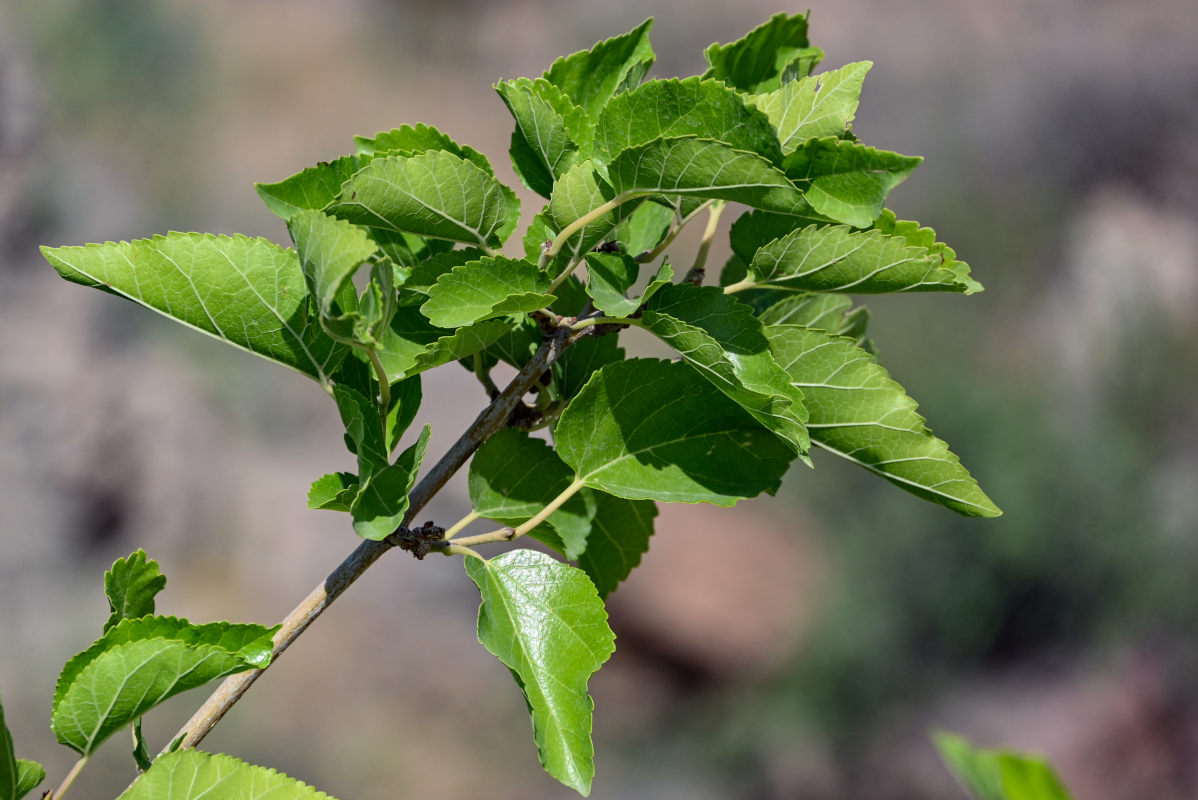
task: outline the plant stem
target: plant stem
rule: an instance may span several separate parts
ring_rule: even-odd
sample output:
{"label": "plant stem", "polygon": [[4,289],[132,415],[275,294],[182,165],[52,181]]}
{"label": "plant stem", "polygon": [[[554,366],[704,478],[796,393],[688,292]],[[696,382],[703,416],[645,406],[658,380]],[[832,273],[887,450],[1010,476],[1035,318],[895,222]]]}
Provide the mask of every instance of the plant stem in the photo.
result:
{"label": "plant stem", "polygon": [[59,786],[48,794],[46,800],[60,800],[89,761],[90,756],[84,756],[77,760]]}
{"label": "plant stem", "polygon": [[720,217],[726,204],[720,200],[711,204],[709,208],[708,220],[694,263],[684,278],[683,282],[701,285],[705,274],[705,267],[712,243],[716,234]]}
{"label": "plant stem", "polygon": [[577,321],[570,326],[574,330],[581,330],[587,327],[595,325],[608,324],[626,325],[633,326],[638,325],[639,321],[633,318],[615,318],[603,316],[596,316],[583,319]]}
{"label": "plant stem", "polygon": [[491,378],[489,371],[484,366],[482,359],[482,353],[480,352],[473,355],[473,370],[477,378],[484,388],[487,393],[490,400],[494,400],[500,393],[500,391]]}
{"label": "plant stem", "polygon": [[665,251],[685,228],[697,215],[698,211],[709,206],[713,201],[708,201],[698,209],[685,219],[680,221],[673,225],[666,237],[659,245],[651,250],[642,253],[636,256],[637,263],[646,263],[654,260]]}
{"label": "plant stem", "polygon": [[477,511],[472,511],[446,530],[443,536],[444,541],[450,540],[471,523],[482,517]]}
{"label": "plant stem", "polygon": [[740,281],[724,287],[723,290],[725,294],[732,294],[749,289],[753,288],[757,285],[754,280],[748,277]]}
{"label": "plant stem", "polygon": [[[538,269],[543,271],[549,263],[559,252],[569,238],[592,222],[612,211],[625,202],[648,195],[644,192],[628,192],[618,194],[613,198],[579,218],[565,227],[557,236],[548,248],[543,249],[538,262]],[[563,279],[559,276],[558,280],[551,284],[550,291]]]}
{"label": "plant stem", "polygon": [[[458,470],[485,440],[504,427],[523,397],[565,349],[579,337],[567,328],[561,328],[548,336],[529,362],[487,408],[483,410],[449,450],[414,488],[409,497],[410,505],[404,520],[406,526]],[[395,544],[384,540],[363,542],[306,597],[285,619],[273,642],[272,658],[278,658],[296,638],[358,578]],[[171,741],[180,740],[180,748],[196,747],[265,670],[253,669],[226,678]]]}
{"label": "plant stem", "polygon": [[464,548],[492,542],[511,541],[524,535],[538,526],[557,510],[585,485],[581,480],[575,480],[555,498],[533,517],[519,526],[514,528],[509,527],[486,533],[460,539],[455,546]]}
{"label": "plant stem", "polygon": [[390,385],[388,377],[377,351],[373,348],[368,348],[367,351],[371,364],[374,369],[379,385],[379,402],[384,448],[389,448],[387,422],[389,414],[390,400]]}

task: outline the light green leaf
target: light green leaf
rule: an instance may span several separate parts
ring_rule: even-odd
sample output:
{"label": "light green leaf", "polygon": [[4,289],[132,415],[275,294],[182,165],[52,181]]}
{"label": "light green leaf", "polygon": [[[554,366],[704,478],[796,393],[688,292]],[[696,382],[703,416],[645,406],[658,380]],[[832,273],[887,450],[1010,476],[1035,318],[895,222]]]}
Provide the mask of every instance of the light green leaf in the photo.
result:
{"label": "light green leaf", "polygon": [[720,80],[732,87],[750,94],[758,94],[776,89],[785,81],[807,74],[822,57],[822,50],[811,47],[807,37],[808,21],[806,15],[789,15],[780,13],[775,15],[740,39],[725,45],[711,44],[704,53],[710,67],[703,77]]}
{"label": "light green leaf", "polygon": [[759,155],[735,149],[721,142],[694,138],[673,138],[657,140],[624,150],[610,163],[608,172],[613,187],[620,193],[668,194],[694,198],[729,200],[783,213],[798,213],[807,206],[801,192],[784,174]]}
{"label": "light green leaf", "polygon": [[[556,233],[614,198],[616,193],[596,171],[593,163],[589,160],[576,163],[555,183],[549,204],[545,211],[545,220],[552,230]],[[568,239],[559,254],[557,264],[561,267],[582,257],[610,235],[624,217],[632,213],[641,201],[632,199],[590,223]],[[550,267],[550,273],[555,274],[561,270]]]}
{"label": "light green leaf", "polygon": [[144,550],[138,549],[128,557],[117,559],[104,575],[104,589],[112,612],[102,628],[105,633],[125,618],[137,618],[153,614],[155,609],[155,595],[164,589],[167,578],[160,574],[158,562],[148,559]]}
{"label": "light green leaf", "polygon": [[169,697],[227,675],[253,668],[263,668],[271,662],[272,636],[278,627],[269,629],[259,625],[237,625],[225,622],[197,625],[172,617],[144,617],[123,620],[86,650],[68,661],[59,678],[55,693],[51,725],[59,742],[86,756],[94,752],[105,739]]}
{"label": "light green leaf", "polygon": [[488,320],[455,330],[436,327],[414,306],[401,306],[393,316],[389,330],[385,333],[382,348],[377,352],[385,372],[393,382],[419,373],[448,362],[469,356],[488,347],[510,330],[513,324],[506,318]]}
{"label": "light green leaf", "polygon": [[800,228],[813,224],[832,224],[832,221],[818,214],[808,207],[803,214],[782,214],[758,210],[745,212],[733,222],[729,234],[729,243],[734,254],[746,265],[750,263],[759,248]]}
{"label": "light green leaf", "polygon": [[760,321],[754,316],[751,308],[738,302],[718,288],[683,284],[668,286],[653,296],[642,314],[641,325],[671,346],[701,375],[732,400],[739,404],[764,426],[779,436],[798,454],[806,453],[810,440],[804,427],[806,419],[802,392],[794,388],[787,373],[775,361]]}
{"label": "light green leaf", "polygon": [[94,244],[78,247],[42,248],[42,254],[65,279],[88,286],[104,288],[235,346],[277,362],[324,382],[344,356],[347,348],[325,335],[314,313],[310,313],[304,276],[295,251],[285,250],[267,239],[172,232],[167,235],[129,242]]}
{"label": "light green leaf", "polygon": [[329,162],[322,162],[276,183],[256,183],[255,188],[272,213],[287,221],[301,210],[319,210],[324,208],[338,196],[345,181],[371,161],[371,155],[346,155]]}
{"label": "light green leaf", "polygon": [[15,792],[12,796],[13,800],[19,800],[27,795],[45,780],[47,774],[41,764],[30,760],[16,759],[16,781]]}
{"label": "light green leaf", "polygon": [[791,449],[686,363],[643,359],[633,359],[605,366],[595,374],[564,411],[555,430],[559,455],[588,486],[629,499],[653,499],[671,502],[706,502],[729,507],[741,499],[776,490],[794,455]]}
{"label": "light green leaf", "polygon": [[781,325],[788,324],[801,325],[834,333],[841,333],[845,315],[852,307],[852,301],[848,296],[822,293],[796,292],[782,294],[774,293],[770,296],[780,299],[764,308],[758,315],[763,325]]}
{"label": "light green leaf", "polygon": [[716,140],[727,144],[734,149],[757,153],[772,163],[780,163],[782,155],[774,128],[766,115],[746,102],[737,92],[717,80],[704,80],[696,76],[691,78],[649,81],[612,99],[603,109],[595,133],[595,156],[606,164],[625,149],[662,138],[693,137]]}
{"label": "light green leaf", "polygon": [[[468,492],[473,507],[480,515],[504,525],[517,526],[531,519],[573,483],[573,473],[560,459],[549,444],[515,428],[507,428],[494,435],[481,446],[471,461],[468,478]],[[553,530],[545,531],[543,524],[530,533],[574,561],[586,547],[592,517],[583,498],[576,494],[547,518],[547,524]]]}
{"label": "light green leaf", "polygon": [[508,190],[492,176],[472,162],[445,151],[430,150],[414,156],[392,156],[376,158],[346,181],[339,196],[327,209],[328,213],[357,224],[488,247],[502,245],[502,231],[512,223],[508,216],[519,204]]}
{"label": "light green leaf", "polygon": [[466,247],[435,255],[414,265],[411,273],[403,288],[413,304],[418,304],[424,301],[424,297],[417,297],[413,295],[427,295],[429,290],[440,277],[454,268],[482,258],[486,255],[481,249],[474,247]]}
{"label": "light green leaf", "polygon": [[482,599],[478,620],[479,641],[512,671],[527,701],[532,716],[534,735],[542,764],[553,777],[585,796],[589,793],[594,771],[591,737],[593,702],[587,692],[589,677],[614,653],[614,635],[608,626],[604,607],[586,573],[537,552],[521,548],[485,561],[479,558],[464,558],[466,571],[479,588]]}
{"label": "light green leaf", "polygon": [[359,487],[357,474],[344,472],[323,475],[311,484],[308,497],[308,507],[312,509],[350,512],[352,502],[357,495]]}
{"label": "light green leaf", "polygon": [[922,158],[906,156],[834,138],[807,140],[785,158],[784,167],[787,175],[805,190],[807,200],[815,211],[836,221],[862,228],[869,227],[881,213],[886,196],[921,163]]}
{"label": "light green leaf", "polygon": [[269,800],[334,800],[330,796],[272,769],[250,765],[229,755],[208,753],[192,749],[185,749],[163,755],[156,760],[151,768],[120,796],[118,800]]}
{"label": "light green leaf", "polygon": [[999,750],[985,750],[975,747],[962,737],[945,733],[938,733],[933,738],[941,757],[961,784],[975,800],[1069,800],[1069,795],[1050,765],[1041,758]]}
{"label": "light green leaf", "polygon": [[856,231],[845,225],[823,226],[812,225],[792,232],[757,249],[749,268],[751,279],[756,286],[801,291],[871,293],[930,291],[969,292],[977,282],[963,282],[956,272],[941,267],[942,258],[923,247],[911,246],[906,238],[884,234],[878,230]]}
{"label": "light green leaf", "polygon": [[777,132],[783,153],[791,153],[803,140],[841,135],[855,116],[864,79],[873,62],[865,61],[851,63],[839,69],[787,83],[769,94],[754,98],[752,102],[766,114]]}
{"label": "light green leaf", "polygon": [[663,287],[669,284],[673,277],[672,268],[664,262],[655,276],[639,297],[630,299],[625,294],[638,279],[640,264],[631,256],[623,254],[589,253],[586,257],[589,278],[586,291],[592,297],[595,307],[612,317],[626,317],[655,295]]}
{"label": "light green leaf", "polygon": [[544,79],[560,88],[578,106],[594,117],[612,97],[622,90],[638,85],[656,59],[648,37],[653,20],[648,19],[632,31],[597,43],[591,49],[558,58],[544,74]]}
{"label": "light green leaf", "polygon": [[578,158],[580,151],[585,155],[589,150],[593,124],[584,110],[574,104],[560,88],[542,78],[532,80],[521,78],[514,81],[501,81],[495,87],[517,123],[511,141],[510,154],[517,174],[528,188],[547,198],[551,195],[554,181]]}
{"label": "light green leaf", "polygon": [[623,247],[625,253],[635,257],[657,247],[666,237],[674,220],[675,212],[673,208],[650,202],[641,204],[619,224],[613,236]]}
{"label": "light green leaf", "polygon": [[399,128],[377,133],[374,137],[355,136],[354,141],[360,156],[389,155],[400,153],[407,155],[414,155],[432,150],[445,151],[472,162],[487,173],[493,175],[493,169],[485,155],[468,146],[458,144],[447,135],[434,127],[419,122],[416,126],[405,125]]}
{"label": "light green leaf", "polygon": [[449,272],[443,273],[429,290],[429,300],[421,306],[421,310],[434,325],[445,328],[455,328],[503,315],[532,311],[550,306],[557,297],[546,293],[549,283],[549,278],[534,265],[525,261],[498,256],[484,258],[454,268]]}
{"label": "light green leaf", "polygon": [[591,530],[587,538],[586,549],[578,559],[579,565],[591,578],[600,596],[605,597],[615,590],[618,586],[640,562],[649,545],[649,539],[653,532],[653,521],[658,513],[655,502],[644,500],[629,500],[591,489],[583,489],[582,492],[588,494],[595,508]]}
{"label": "light green leaf", "polygon": [[969,265],[962,261],[957,260],[955,251],[945,243],[937,241],[935,231],[928,227],[920,227],[918,222],[897,220],[894,213],[886,208],[874,223],[874,229],[885,234],[904,238],[911,246],[923,248],[939,260],[939,267],[954,273],[961,284],[966,287],[966,293],[970,294],[983,290],[982,285],[971,278]]}
{"label": "light green leaf", "polygon": [[332,317],[337,295],[362,264],[374,255],[377,246],[364,229],[317,211],[300,211],[288,219],[288,229],[294,242],[309,289],[316,300],[321,316]]}
{"label": "light green leaf", "polygon": [[517,324],[509,317],[487,320],[464,327],[440,337],[415,356],[414,363],[405,374],[412,375],[448,363],[468,357],[489,347],[511,331]]}
{"label": "light green leaf", "polygon": [[547,205],[540,213],[536,214],[530,222],[529,226],[522,238],[526,259],[535,263],[539,259],[543,248],[551,242],[555,235],[546,219]]}
{"label": "light green leaf", "polygon": [[426,449],[431,430],[430,425],[425,425],[416,443],[402,452],[394,464],[382,468],[363,481],[357,496],[350,507],[355,532],[362,538],[378,541],[385,538],[399,528],[410,505],[408,496],[413,486]]}
{"label": "light green leaf", "polygon": [[808,429],[814,443],[859,465],[915,495],[968,516],[994,517],[1002,514],[943,441],[933,436],[917,412],[915,403],[870,354],[855,345],[855,341],[810,328],[788,325],[765,328],[778,363],[790,374],[793,384],[803,390],[809,414]]}

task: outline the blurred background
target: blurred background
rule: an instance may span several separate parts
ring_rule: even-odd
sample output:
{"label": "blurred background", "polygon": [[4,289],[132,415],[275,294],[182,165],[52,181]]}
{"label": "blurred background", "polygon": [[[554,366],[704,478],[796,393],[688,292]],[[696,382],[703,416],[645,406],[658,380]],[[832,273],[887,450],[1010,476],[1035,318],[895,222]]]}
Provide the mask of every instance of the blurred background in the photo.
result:
{"label": "blurred background", "polygon": [[[726,510],[664,508],[645,564],[610,602],[619,651],[593,680],[598,798],[947,800],[962,797],[930,747],[928,732],[942,726],[982,742],[1047,753],[1079,799],[1198,797],[1198,168],[1198,17],[1190,0],[1014,0],[1002,3],[854,0],[812,8],[812,39],[828,53],[823,69],[873,59],[854,130],[868,144],[928,158],[890,200],[899,216],[934,226],[988,288],[976,297],[917,295],[870,301],[882,361],[1006,513],[996,521],[965,520],[828,457],[792,470],[779,496]],[[195,619],[278,620],[357,543],[343,516],[305,509],[307,484],[322,473],[352,467],[334,407],[309,381],[102,294],[60,281],[35,247],[141,237],[176,229],[287,237],[252,189],[353,149],[352,137],[422,120],[489,154],[501,178],[537,208],[505,162],[511,123],[491,84],[500,77],[536,76],[555,58],[655,17],[656,77],[700,73],[706,44],[735,39],[784,6],[752,0],[424,1],[6,0],[0,4],[0,685],[18,756],[41,760],[56,783],[74,760],[47,728],[54,681],[63,661],[95,639],[107,614],[100,573],[116,558],[144,546],[170,579],[158,610]],[[477,593],[454,558],[416,563],[398,551],[374,567],[261,680],[204,745],[299,777],[340,798],[573,797],[540,770],[520,692],[474,636]],[[425,379],[435,459],[485,402],[464,371],[446,366]],[[101,752],[72,792],[79,800],[113,798],[133,776],[123,734]],[[193,691],[146,718],[150,746],[161,747],[204,697]],[[427,510],[438,521],[456,520],[467,508],[460,481]]]}

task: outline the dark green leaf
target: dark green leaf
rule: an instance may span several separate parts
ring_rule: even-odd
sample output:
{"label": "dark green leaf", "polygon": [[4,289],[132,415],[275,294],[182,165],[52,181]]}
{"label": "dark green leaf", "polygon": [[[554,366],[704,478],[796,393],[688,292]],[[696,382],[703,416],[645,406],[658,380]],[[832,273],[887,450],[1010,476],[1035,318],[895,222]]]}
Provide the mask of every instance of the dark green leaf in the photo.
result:
{"label": "dark green leaf", "polygon": [[350,508],[355,532],[362,538],[378,541],[385,538],[399,528],[409,507],[409,494],[413,486],[426,449],[431,430],[430,426],[425,425],[416,443],[402,452],[394,464],[382,468],[363,481],[357,496]]}
{"label": "dark green leaf", "polygon": [[548,307],[557,298],[546,293],[549,283],[548,276],[526,261],[497,256],[470,262],[441,275],[429,291],[429,300],[421,306],[421,310],[434,325],[445,328],[461,327],[490,318]]}
{"label": "dark green leaf", "polygon": [[782,155],[774,128],[766,115],[746,102],[737,92],[717,80],[703,80],[697,76],[689,78],[650,81],[612,99],[600,115],[595,135],[596,157],[606,163],[625,149],[662,138],[693,137],[722,141],[735,149],[757,153],[775,164],[780,163]]}
{"label": "dark green leaf", "polygon": [[56,688],[51,726],[60,742],[87,757],[107,738],[171,696],[233,673],[267,666],[271,659],[273,629],[257,625],[236,625],[225,622],[196,625],[169,616],[122,620],[85,651],[72,658],[63,669]]}
{"label": "dark green leaf", "polygon": [[148,559],[144,550],[138,549],[126,558],[117,559],[104,576],[104,589],[109,602],[111,613],[103,628],[105,633],[124,619],[141,617],[155,613],[155,595],[166,586],[166,577],[160,574],[158,562]]}
{"label": "dark green leaf", "polygon": [[587,485],[629,499],[653,499],[671,502],[707,502],[728,507],[741,499],[776,490],[794,455],[791,449],[686,363],[643,359],[634,359],[607,365],[596,373],[562,414],[555,430],[559,455]]}
{"label": "dark green leaf", "polygon": [[870,355],[858,347],[853,340],[810,328],[788,325],[765,328],[777,361],[790,375],[793,383],[804,392],[809,415],[807,426],[814,443],[867,469],[915,495],[968,516],[995,517],[1001,513],[943,441],[933,436],[916,410],[916,404]]}
{"label": "dark green leaf", "polygon": [[[404,286],[404,291],[426,295],[439,278],[454,268],[482,258],[486,255],[480,248],[468,247],[435,255],[414,265],[412,272]],[[416,303],[423,302],[421,297]]]}
{"label": "dark green leaf", "polygon": [[327,209],[328,213],[357,224],[488,247],[501,245],[502,233],[512,222],[508,215],[519,205],[509,191],[492,176],[472,162],[445,151],[430,150],[417,155],[379,157],[347,180],[339,196]]}
{"label": "dark green leaf", "polygon": [[[0,698],[0,800],[16,800],[25,792],[18,793],[18,787],[21,783],[21,771],[20,762],[15,757],[11,734],[5,722],[2,698]],[[44,779],[44,770],[42,775]]]}
{"label": "dark green leaf", "polygon": [[419,122],[416,126],[404,125],[402,127],[378,133],[374,137],[355,136],[354,140],[359,154],[368,156],[401,153],[407,155],[414,155],[431,150],[445,151],[472,162],[487,173],[493,175],[493,170],[486,156],[471,147],[456,143],[447,135],[433,127]]}
{"label": "dark green leaf", "polygon": [[739,90],[752,94],[759,94],[777,89],[783,81],[807,74],[823,54],[816,48],[811,47],[807,37],[808,21],[806,15],[789,15],[780,13],[775,15],[740,39],[726,45],[712,44],[704,52],[709,68],[704,77],[717,79]]}
{"label": "dark green leaf", "polygon": [[656,58],[648,38],[653,19],[649,19],[628,33],[599,42],[590,49],[559,58],[544,74],[545,79],[558,87],[578,106],[594,117],[616,93],[640,83]]}
{"label": "dark green leaf", "polygon": [[594,490],[584,489],[591,497],[595,510],[585,552],[578,559],[579,565],[591,578],[600,596],[605,597],[616,589],[618,585],[640,562],[649,545],[649,539],[653,532],[653,521],[658,512],[655,502],[644,500],[629,500]]}
{"label": "dark green leaf", "polygon": [[810,224],[831,224],[831,220],[822,217],[809,208],[802,214],[782,214],[758,210],[745,212],[733,222],[729,234],[729,242],[733,252],[745,265],[749,264],[760,247],[772,241]]}
{"label": "dark green leaf", "polygon": [[612,333],[603,336],[591,337],[580,340],[564,351],[555,365],[559,371],[558,385],[560,394],[567,399],[575,396],[596,371],[607,364],[624,360],[625,352],[619,345],[619,338]]}
{"label": "dark green leaf", "polygon": [[286,221],[301,210],[322,210],[338,196],[345,181],[369,162],[371,156],[346,155],[329,162],[322,162],[276,183],[259,183],[255,185],[257,192],[272,212]]}
{"label": "dark green leaf", "polygon": [[605,608],[587,574],[543,554],[522,548],[487,560],[470,557],[464,559],[466,571],[479,588],[482,599],[478,621],[479,641],[511,670],[525,696],[531,712],[535,738],[542,764],[552,776],[585,796],[589,793],[594,771],[591,735],[593,703],[586,690],[589,677],[614,653],[614,636],[607,624]]}
{"label": "dark green leaf", "polygon": [[250,765],[228,755],[206,753],[192,748],[169,753],[158,758],[152,767],[121,795],[118,800],[260,800],[334,800],[330,796],[272,769]]}
{"label": "dark green leaf", "polygon": [[769,94],[755,98],[753,102],[767,115],[777,132],[783,153],[790,153],[805,139],[838,136],[843,133],[855,116],[864,79],[873,62],[865,61],[849,64],[839,69],[787,83]]}
{"label": "dark green leaf", "polygon": [[784,167],[787,175],[804,189],[807,201],[815,211],[834,220],[862,228],[870,227],[881,213],[886,196],[921,163],[922,158],[905,156],[834,138],[807,140],[785,158]]}
{"label": "dark green leaf", "polygon": [[977,749],[962,737],[941,732],[933,737],[942,758],[961,784],[975,800],[1069,800],[1069,795],[1049,764],[1040,758],[998,750]]}
{"label": "dark green leaf", "polygon": [[495,87],[515,119],[516,125],[512,135],[510,152],[516,172],[527,187],[547,198],[551,195],[553,184],[577,158],[580,151],[585,155],[589,149],[593,124],[584,110],[574,104],[560,88],[542,78],[535,80],[521,78],[514,81],[501,81]]}
{"label": "dark green leaf", "polygon": [[390,404],[387,418],[388,440],[388,452],[392,452],[398,444],[400,438],[409,427],[415,418],[423,399],[421,378],[417,375],[394,383],[390,387]]}
{"label": "dark green leaf", "polygon": [[137,718],[132,724],[134,747],[132,754],[138,769],[143,772],[147,770],[152,766],[153,758],[150,754],[148,745],[145,739],[142,729],[142,718]]}
{"label": "dark green leaf", "polygon": [[194,328],[243,349],[275,361],[324,382],[344,356],[347,348],[326,335],[309,309],[305,279],[296,254],[265,239],[254,239],[239,235],[231,238],[209,234],[172,233],[132,242],[93,244],[80,247],[42,248],[43,255],[65,279],[88,286],[105,288]]}
{"label": "dark green leaf", "polygon": [[642,326],[670,345],[707,380],[791,446],[797,455],[805,453],[811,443],[803,424],[806,420],[802,392],[794,388],[787,373],[775,361],[761,324],[749,307],[741,304],[718,288],[682,284],[665,287],[649,301],[641,318]]}
{"label": "dark green leaf", "polygon": [[383,441],[382,422],[379,415],[379,406],[374,400],[347,386],[339,385],[334,388],[334,396],[347,436],[347,443],[352,443],[351,451],[358,457],[359,474],[364,482],[374,470],[386,466],[389,462],[389,452]]}
{"label": "dark green leaf", "polygon": [[310,488],[308,496],[308,507],[313,509],[349,512],[352,502],[359,492],[358,476],[352,473],[339,472],[325,475],[313,482]]}
{"label": "dark green leaf", "polygon": [[385,371],[392,381],[412,376],[436,366],[473,355],[494,343],[515,325],[508,319],[493,319],[455,330],[436,327],[414,306],[400,306],[392,319],[391,326],[384,336],[383,345],[378,354]]}

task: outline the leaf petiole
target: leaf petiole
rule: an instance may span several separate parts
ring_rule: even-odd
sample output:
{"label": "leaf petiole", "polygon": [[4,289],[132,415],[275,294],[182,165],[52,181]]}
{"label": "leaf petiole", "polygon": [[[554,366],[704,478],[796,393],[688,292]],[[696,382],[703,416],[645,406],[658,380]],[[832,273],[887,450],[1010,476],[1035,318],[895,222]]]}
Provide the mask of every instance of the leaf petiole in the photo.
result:
{"label": "leaf petiole", "polygon": [[583,481],[576,479],[534,516],[516,528],[508,527],[486,533],[458,540],[457,546],[465,547],[494,542],[509,541],[519,538],[536,528],[565,503],[585,485]]}
{"label": "leaf petiole", "polygon": [[[648,195],[648,192],[623,192],[567,225],[557,236],[548,247],[543,249],[537,265],[540,270],[544,271],[551,260],[558,254],[568,239],[583,228],[617,208],[624,203]],[[550,293],[565,277],[559,276],[547,291]]]}

